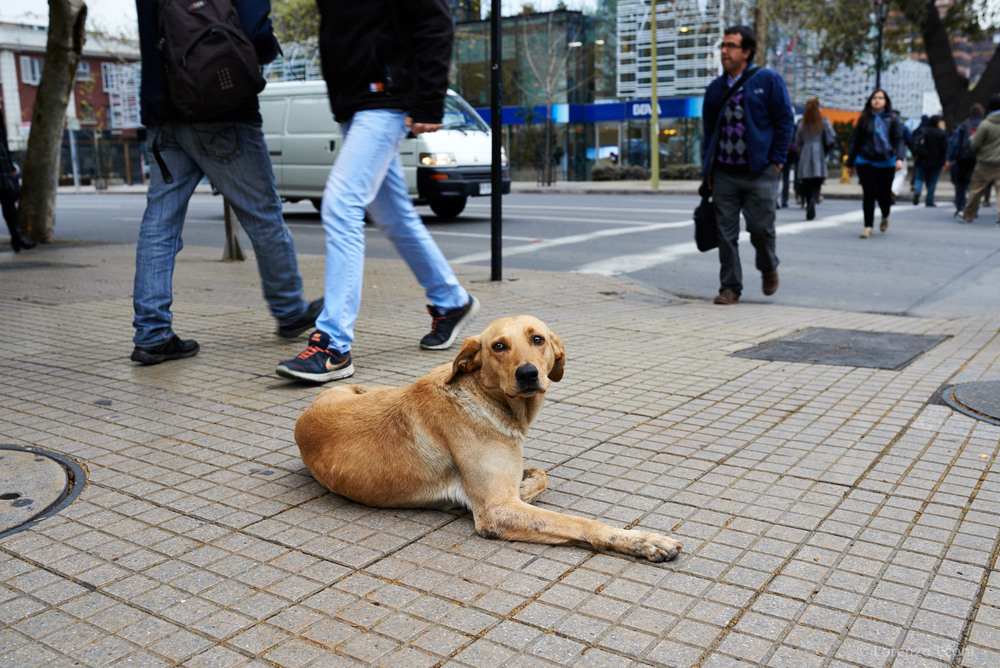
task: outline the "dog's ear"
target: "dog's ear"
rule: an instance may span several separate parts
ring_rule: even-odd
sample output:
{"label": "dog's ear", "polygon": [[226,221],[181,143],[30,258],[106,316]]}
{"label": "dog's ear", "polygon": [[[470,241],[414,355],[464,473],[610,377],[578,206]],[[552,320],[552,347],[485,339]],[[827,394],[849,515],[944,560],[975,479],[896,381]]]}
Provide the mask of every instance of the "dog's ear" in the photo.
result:
{"label": "dog's ear", "polygon": [[481,343],[478,337],[469,337],[464,340],[461,350],[454,360],[452,367],[452,372],[446,382],[452,382],[460,373],[471,373],[481,367]]}
{"label": "dog's ear", "polygon": [[564,345],[560,338],[555,333],[549,330],[549,340],[553,348],[555,359],[552,369],[548,372],[548,378],[554,382],[559,382],[563,377],[565,362],[565,350]]}

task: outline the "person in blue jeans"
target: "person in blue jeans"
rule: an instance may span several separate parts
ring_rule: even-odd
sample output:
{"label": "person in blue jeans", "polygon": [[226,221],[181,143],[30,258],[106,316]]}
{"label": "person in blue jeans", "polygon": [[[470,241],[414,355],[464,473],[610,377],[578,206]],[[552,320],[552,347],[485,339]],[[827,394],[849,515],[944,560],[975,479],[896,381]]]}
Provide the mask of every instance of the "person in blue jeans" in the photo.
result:
{"label": "person in blue jeans", "polygon": [[[131,359],[144,366],[194,356],[201,349],[196,340],[180,338],[172,329],[172,283],[176,255],[183,249],[182,232],[189,199],[204,175],[226,197],[251,241],[256,256],[264,297],[278,324],[277,335],[292,339],[311,329],[322,306],[322,298],[306,304],[292,236],[285,223],[262,127],[256,95],[234,110],[204,122],[187,120],[172,106],[163,61],[157,46],[155,0],[137,0],[142,70],[140,97],[141,117],[156,158],[151,165],[146,207],[139,230],[133,295],[135,336]],[[270,0],[235,0],[240,21],[262,64],[277,56],[278,46],[270,24]]]}
{"label": "person in blue jeans", "polygon": [[388,236],[425,291],[432,320],[431,331],[420,340],[421,349],[442,350],[452,346],[461,330],[476,314],[480,305],[459,283],[448,263],[423,224],[410,199],[398,149],[406,135],[435,131],[441,127],[451,51],[453,24],[444,0],[412,0],[404,4],[387,0],[352,1],[317,0],[321,18],[320,45],[323,70],[334,118],[343,126],[344,141],[325,185],[320,214],[326,238],[325,304],[305,352],[277,365],[278,376],[318,384],[354,375],[351,348],[361,302],[365,249],[365,215]]}

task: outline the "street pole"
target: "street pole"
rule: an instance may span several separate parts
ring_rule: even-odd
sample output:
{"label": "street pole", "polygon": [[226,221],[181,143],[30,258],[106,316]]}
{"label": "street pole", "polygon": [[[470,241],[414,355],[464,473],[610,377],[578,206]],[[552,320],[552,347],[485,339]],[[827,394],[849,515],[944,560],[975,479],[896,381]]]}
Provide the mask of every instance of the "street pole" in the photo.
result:
{"label": "street pole", "polygon": [[502,281],[502,192],[503,188],[501,156],[502,138],[502,106],[501,73],[502,50],[501,45],[501,0],[493,0],[491,14],[491,126],[492,138],[491,175],[491,281]]}
{"label": "street pole", "polygon": [[650,164],[651,172],[651,183],[653,191],[659,189],[659,144],[658,140],[659,126],[657,76],[657,47],[656,26],[657,22],[656,9],[656,0],[650,0],[651,81],[651,160]]}
{"label": "street pole", "polygon": [[883,66],[883,38],[884,26],[887,10],[887,5],[886,0],[876,0],[877,41],[876,64],[876,90],[881,89],[881,74]]}

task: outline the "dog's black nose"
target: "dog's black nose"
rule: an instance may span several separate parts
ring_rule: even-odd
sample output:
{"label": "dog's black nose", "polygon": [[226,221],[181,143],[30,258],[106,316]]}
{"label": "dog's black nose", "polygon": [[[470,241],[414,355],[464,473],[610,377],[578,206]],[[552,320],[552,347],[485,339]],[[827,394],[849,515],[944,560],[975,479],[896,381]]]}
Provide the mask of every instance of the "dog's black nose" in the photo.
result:
{"label": "dog's black nose", "polygon": [[538,383],[538,370],[533,364],[526,364],[519,367],[515,370],[515,377],[519,384],[526,385],[532,385]]}

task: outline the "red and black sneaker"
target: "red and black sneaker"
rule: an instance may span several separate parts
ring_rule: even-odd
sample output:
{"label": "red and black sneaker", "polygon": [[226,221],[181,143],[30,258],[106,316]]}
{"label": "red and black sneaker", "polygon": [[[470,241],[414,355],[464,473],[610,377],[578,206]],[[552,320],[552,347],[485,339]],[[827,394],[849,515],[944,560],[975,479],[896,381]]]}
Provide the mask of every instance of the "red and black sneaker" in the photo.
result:
{"label": "red and black sneaker", "polygon": [[350,352],[342,353],[328,348],[330,336],[318,330],[311,335],[307,349],[299,354],[296,358],[279,363],[275,372],[281,377],[313,383],[323,383],[352,376],[354,372]]}

